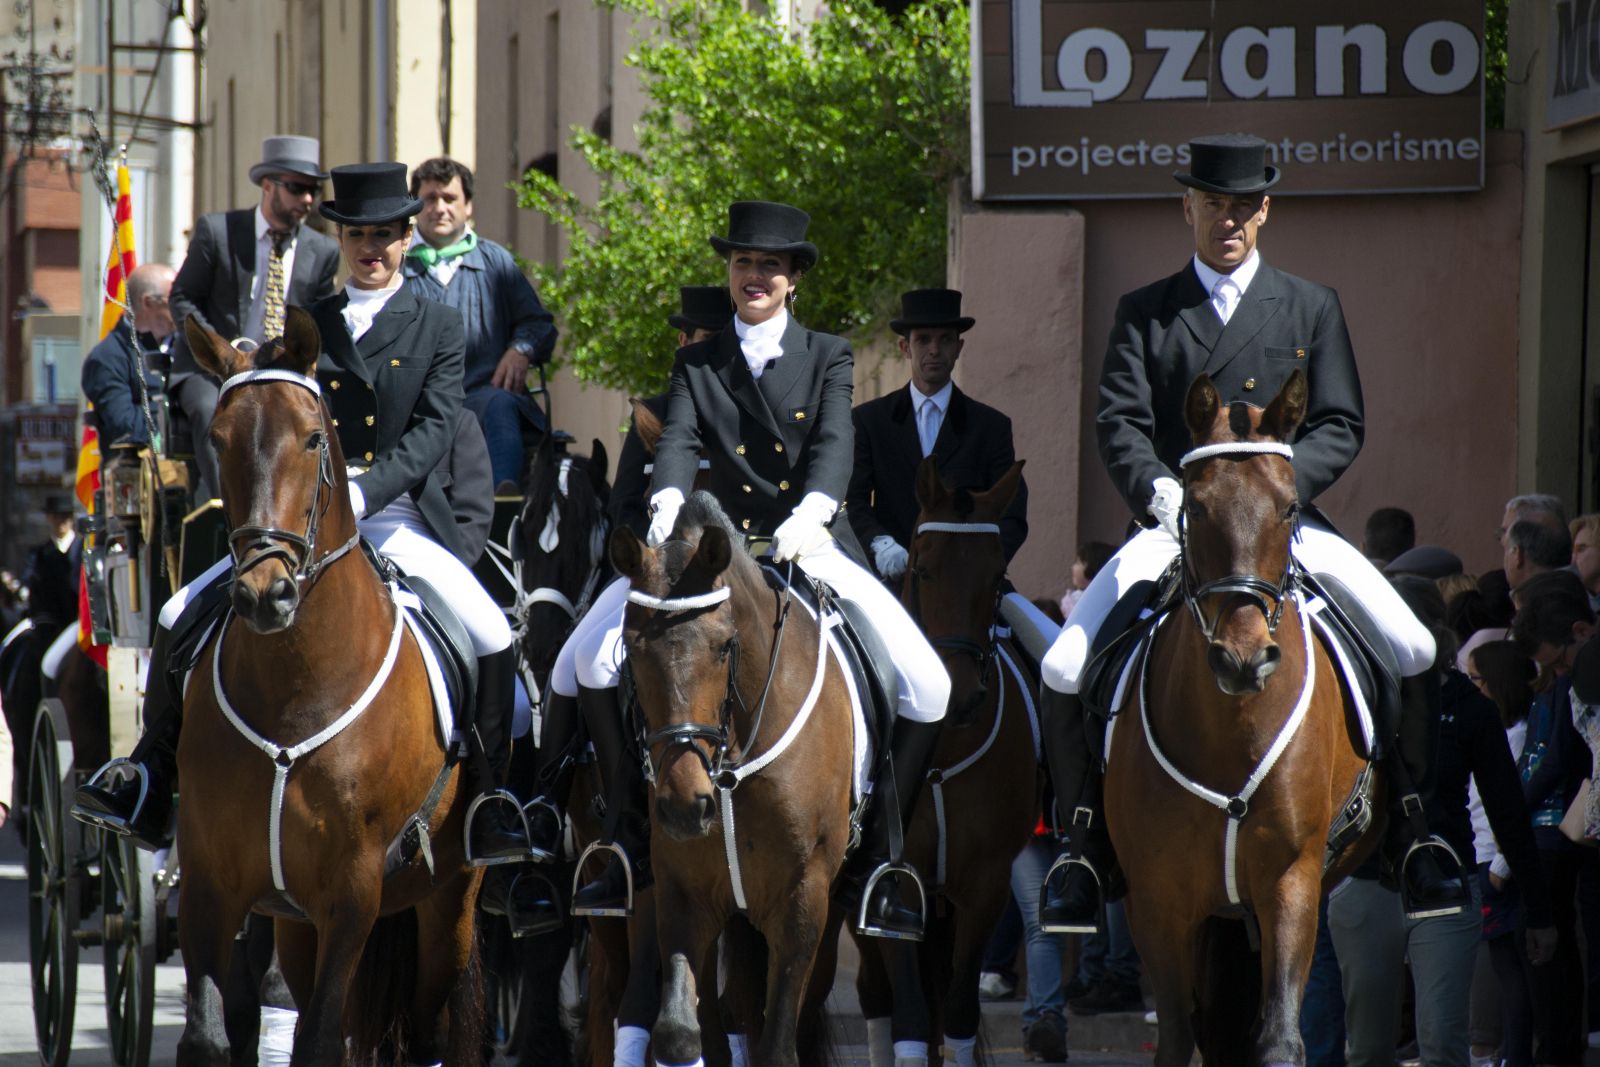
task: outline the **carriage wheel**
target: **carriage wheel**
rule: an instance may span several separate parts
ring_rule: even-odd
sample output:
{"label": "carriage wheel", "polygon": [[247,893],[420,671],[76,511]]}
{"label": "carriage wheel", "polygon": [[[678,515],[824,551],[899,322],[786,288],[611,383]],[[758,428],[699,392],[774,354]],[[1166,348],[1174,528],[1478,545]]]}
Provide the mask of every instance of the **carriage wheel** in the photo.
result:
{"label": "carriage wheel", "polygon": [[29,806],[27,866],[30,961],[36,1039],[42,1067],[64,1067],[70,1054],[75,1008],[79,943],[76,936],[83,886],[76,867],[84,829],[69,813],[74,784],[72,743],[66,729],[65,711],[58,700],[44,700],[35,721],[31,746],[31,769],[27,789]]}
{"label": "carriage wheel", "polygon": [[101,867],[103,882],[103,958],[107,1020],[113,1061],[120,1067],[144,1067],[149,1061],[153,1022],[154,991],[160,917],[156,903],[154,855],[135,846],[130,840],[113,834],[102,834]]}

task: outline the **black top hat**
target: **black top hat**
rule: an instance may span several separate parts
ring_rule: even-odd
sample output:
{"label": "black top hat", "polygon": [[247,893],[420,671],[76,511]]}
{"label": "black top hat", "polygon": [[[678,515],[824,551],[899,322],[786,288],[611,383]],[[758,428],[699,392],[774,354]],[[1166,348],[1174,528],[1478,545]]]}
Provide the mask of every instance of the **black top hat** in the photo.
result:
{"label": "black top hat", "polygon": [[53,515],[57,514],[68,515],[73,514],[75,510],[72,496],[64,492],[53,492],[46,494],[43,498],[41,510],[45,515]]}
{"label": "black top hat", "polygon": [[720,330],[726,327],[734,314],[733,302],[727,286],[685,286],[680,288],[680,312],[669,316],[667,322],[687,335],[699,329]]}
{"label": "black top hat", "polygon": [[910,291],[902,294],[902,316],[890,321],[891,329],[898,334],[907,335],[915,328],[955,327],[958,332],[964,332],[974,325],[976,319],[961,314],[961,292],[953,289],[931,288]]}
{"label": "black top hat", "polygon": [[397,161],[336,166],[331,170],[335,199],[322,201],[320,212],[327,220],[346,225],[373,225],[410,218],[422,210],[422,201],[410,195],[407,183],[407,167]]}
{"label": "black top hat", "polygon": [[818,260],[818,248],[804,239],[810,217],[806,212],[786,204],[762,201],[740,201],[730,205],[727,238],[712,235],[709,239],[713,247],[725,257],[735,250],[748,250],[789,253],[794,259],[796,269],[807,270]]}
{"label": "black top hat", "polygon": [[1190,172],[1175,172],[1174,178],[1183,185],[1205,191],[1230,195],[1247,195],[1262,192],[1276,184],[1280,177],[1280,169],[1266,164],[1266,142],[1260,138],[1245,134],[1224,134],[1193,139],[1190,143]]}

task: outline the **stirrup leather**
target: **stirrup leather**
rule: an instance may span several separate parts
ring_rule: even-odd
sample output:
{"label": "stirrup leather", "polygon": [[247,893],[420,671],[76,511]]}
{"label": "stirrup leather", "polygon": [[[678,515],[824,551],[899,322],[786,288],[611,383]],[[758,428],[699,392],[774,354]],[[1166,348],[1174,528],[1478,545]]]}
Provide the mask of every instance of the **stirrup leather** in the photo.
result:
{"label": "stirrup leather", "polygon": [[865,936],[921,942],[924,936],[889,929],[868,921],[868,910],[879,883],[887,876],[893,874],[903,874],[910,878],[917,891],[918,901],[917,914],[925,928],[927,905],[925,890],[919,875],[911,865],[903,862],[888,861],[879,865],[867,879],[861,892],[857,910],[855,928],[858,933]]}
{"label": "stirrup leather", "polygon": [[504,789],[496,789],[476,797],[467,808],[465,824],[466,829],[464,847],[467,861],[470,866],[480,867],[522,862],[528,858],[526,854],[495,857],[476,857],[472,845],[474,821],[480,808],[487,804],[495,803],[508,805],[515,816],[515,821],[521,825],[524,843],[529,842],[529,827],[520,802],[515,795]]}
{"label": "stirrup leather", "polygon": [[1399,878],[1406,917],[1412,920],[1453,915],[1462,912],[1465,908],[1459,903],[1437,907],[1412,910],[1406,900],[1408,884],[1405,872],[1415,854],[1429,849],[1441,851],[1446,855],[1457,873],[1454,877],[1458,881],[1464,879],[1464,871],[1459,856],[1450,844],[1435,834],[1430,834],[1426,837],[1415,839],[1407,849],[1400,863]]}
{"label": "stirrup leather", "polygon": [[[525,868],[514,876],[507,887],[506,911],[505,916],[513,937],[517,939],[540,936],[558,928],[565,923],[565,917],[560,915],[560,901],[556,888],[549,878],[537,870]],[[542,927],[526,925],[521,921],[516,905],[518,885],[524,878],[541,881],[548,887],[550,897],[555,903],[557,914],[556,922]]]}
{"label": "stirrup leather", "polygon": [[[540,795],[522,806],[524,824],[527,829],[529,842],[529,856],[533,861],[541,863],[553,863],[559,861],[561,848],[560,840],[565,826],[565,817],[561,809],[553,802]],[[534,824],[533,814],[540,811],[548,812],[558,828],[556,847],[554,851],[544,849],[533,841],[532,828]]]}
{"label": "stirrup leather", "polygon": [[[574,904],[570,911],[575,915],[631,918],[634,905],[634,880],[632,864],[625,850],[617,842],[595,841],[588,845],[579,857],[574,870],[573,881]],[[626,882],[624,904],[619,908],[603,908],[581,907],[576,904],[576,896],[583,886],[583,872],[589,859],[597,852],[611,852],[622,865]]]}
{"label": "stirrup leather", "polygon": [[131,777],[138,780],[139,794],[133,810],[126,819],[85,808],[75,801],[71,811],[72,816],[82,822],[122,837],[132,837],[130,824],[136,822],[143,811],[149,795],[150,786],[149,773],[145,766],[126,757],[118,757],[110,760],[94,772],[83,788],[96,787],[109,790]]}
{"label": "stirrup leather", "polygon": [[1049,898],[1050,888],[1059,875],[1063,877],[1072,866],[1080,866],[1088,870],[1095,883],[1098,898],[1104,899],[1104,885],[1098,872],[1088,860],[1080,855],[1067,853],[1057,858],[1048,871],[1041,885],[1039,906],[1040,930],[1045,933],[1056,934],[1074,933],[1085,934],[1098,933],[1100,928],[1098,919],[1078,923],[1046,922],[1044,915]]}

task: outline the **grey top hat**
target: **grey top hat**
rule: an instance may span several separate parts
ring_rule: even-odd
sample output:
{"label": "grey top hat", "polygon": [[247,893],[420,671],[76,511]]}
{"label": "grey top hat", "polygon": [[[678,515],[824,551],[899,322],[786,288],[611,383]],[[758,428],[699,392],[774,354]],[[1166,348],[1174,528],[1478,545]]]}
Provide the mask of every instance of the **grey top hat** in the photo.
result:
{"label": "grey top hat", "polygon": [[320,147],[317,138],[294,135],[276,135],[264,139],[262,146],[262,160],[250,168],[249,177],[252,184],[259,184],[266,175],[274,173],[290,173],[321,181],[326,180],[330,174],[321,170],[319,161]]}

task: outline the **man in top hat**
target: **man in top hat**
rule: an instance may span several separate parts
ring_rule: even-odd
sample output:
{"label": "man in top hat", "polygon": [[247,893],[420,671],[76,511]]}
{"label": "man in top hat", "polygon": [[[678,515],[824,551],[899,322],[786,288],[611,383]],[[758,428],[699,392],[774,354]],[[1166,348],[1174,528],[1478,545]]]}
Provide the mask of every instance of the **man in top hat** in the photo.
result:
{"label": "man in top hat", "polygon": [[1183,408],[1190,385],[1202,372],[1210,376],[1223,403],[1268,404],[1295,370],[1304,370],[1309,384],[1305,414],[1291,447],[1301,515],[1292,553],[1307,571],[1333,575],[1368,609],[1399,664],[1403,707],[1396,722],[1378,724],[1385,750],[1392,818],[1385,851],[1397,875],[1407,912],[1414,917],[1454,913],[1471,900],[1456,857],[1422,819],[1438,719],[1433,636],[1359,550],[1340,537],[1312,505],[1355,459],[1364,435],[1360,381],[1338,297],[1332,289],[1285,273],[1267,264],[1256,247],[1280,170],[1267,164],[1264,140],[1235,133],[1197,139],[1190,144],[1190,170],[1174,176],[1185,187],[1182,213],[1194,236],[1195,254],[1178,272],[1120,298],[1100,382],[1097,425],[1101,453],[1109,474],[1143,528],[1093,580],[1043,664],[1042,725],[1046,755],[1067,829],[1066,848],[1047,882],[1040,925],[1054,933],[1095,929],[1101,891],[1115,861],[1100,813],[1100,718],[1085,719],[1077,685],[1096,633],[1121,594],[1138,581],[1158,578],[1177,554],[1183,493],[1181,458],[1192,446]]}
{"label": "man in top hat", "polygon": [[[318,140],[309,137],[281,135],[264,139],[261,160],[249,170],[250,180],[262,190],[256,207],[206,214],[197,219],[187,254],[171,289],[172,316],[179,327],[191,316],[226,339],[248,337],[260,343],[282,334],[284,309],[289,305],[306,306],[333,293],[339,254],[335,241],[303,225],[327,174],[320,169]],[[218,490],[216,457],[205,436],[217,403],[219,384],[198,369],[179,328],[174,344],[168,389],[189,420],[203,489],[214,495]]]}
{"label": "man in top hat", "polygon": [[[908,386],[854,408],[855,463],[847,498],[847,513],[858,539],[866,546],[880,578],[894,582],[903,575],[919,506],[916,496],[916,470],[926,456],[935,456],[942,479],[952,488],[979,491],[989,488],[1015,461],[1011,421],[1004,414],[969,397],[953,384],[952,375],[965,343],[961,335],[974,325],[975,319],[961,314],[961,292],[943,288],[915,290],[902,294],[902,314],[889,325],[900,337],[898,346],[911,368]],[[1005,556],[1010,561],[1027,536],[1027,486],[1021,483],[1000,524]]]}
{"label": "man in top hat", "polygon": [[477,415],[488,444],[497,492],[515,492],[522,467],[525,429],[546,433],[545,416],[526,389],[529,366],[549,360],[557,337],[554,320],[507,249],[481,236],[470,225],[473,215],[473,174],[470,168],[446,156],[422,162],[410,175],[410,192],[424,204],[402,270],[406,284],[419,296],[458,309],[467,330],[464,375],[465,405]]}

